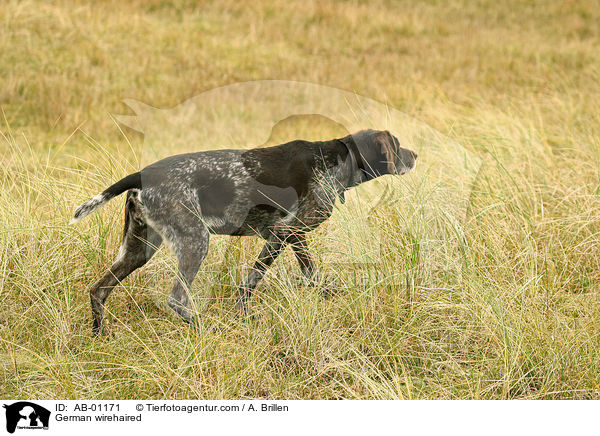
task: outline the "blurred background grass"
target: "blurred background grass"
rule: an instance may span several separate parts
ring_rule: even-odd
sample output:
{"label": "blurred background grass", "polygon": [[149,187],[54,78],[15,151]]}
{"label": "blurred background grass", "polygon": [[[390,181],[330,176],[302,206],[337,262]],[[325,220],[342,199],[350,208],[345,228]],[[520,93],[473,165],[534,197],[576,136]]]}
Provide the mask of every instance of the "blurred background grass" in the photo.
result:
{"label": "blurred background grass", "polygon": [[[596,1],[261,2],[75,1],[41,2],[25,0],[0,4],[0,105],[3,113],[0,178],[0,396],[10,398],[597,398],[600,366],[599,235],[600,7]],[[380,100],[432,126],[486,160],[475,186],[464,231],[461,274],[434,269],[425,259],[421,215],[404,202],[391,204],[373,218],[390,242],[382,249],[377,271],[322,267],[341,292],[323,301],[316,290],[304,287],[289,253],[280,259],[259,290],[254,306],[258,318],[248,323],[231,314],[235,285],[259,248],[259,241],[217,237],[193,290],[204,327],[191,332],[163,306],[173,275],[172,257],[165,251],[115,290],[108,302],[108,322],[114,335],[91,340],[87,289],[117,254],[123,205],[118,199],[77,228],[66,226],[74,205],[135,168],[144,137],[131,130],[121,131],[109,114],[129,111],[120,101],[130,98],[167,108],[210,88],[257,79],[301,80],[340,88]],[[297,119],[277,131],[276,142],[299,137],[311,139],[337,136],[339,126]],[[327,238],[318,232],[309,242],[317,254],[327,250]]]}

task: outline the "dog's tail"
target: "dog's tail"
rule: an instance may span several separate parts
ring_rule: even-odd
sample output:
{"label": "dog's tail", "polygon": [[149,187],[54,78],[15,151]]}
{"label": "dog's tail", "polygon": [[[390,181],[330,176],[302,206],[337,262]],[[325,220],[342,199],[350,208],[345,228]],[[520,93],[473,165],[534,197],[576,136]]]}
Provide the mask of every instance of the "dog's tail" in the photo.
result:
{"label": "dog's tail", "polygon": [[81,204],[76,210],[70,224],[74,224],[76,223],[102,206],[113,198],[130,189],[141,189],[142,185],[141,180],[141,173],[137,172],[129,175],[114,184],[101,193],[95,196],[91,199]]}

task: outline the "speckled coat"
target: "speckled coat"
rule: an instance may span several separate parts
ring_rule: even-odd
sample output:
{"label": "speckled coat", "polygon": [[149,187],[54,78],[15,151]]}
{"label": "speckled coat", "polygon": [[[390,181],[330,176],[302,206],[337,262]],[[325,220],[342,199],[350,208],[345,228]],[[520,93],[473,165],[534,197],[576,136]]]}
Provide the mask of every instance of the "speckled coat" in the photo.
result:
{"label": "speckled coat", "polygon": [[192,322],[194,317],[190,307],[189,288],[208,250],[210,234],[263,237],[266,242],[254,266],[240,286],[238,306],[245,307],[249,298],[266,271],[286,245],[291,245],[304,275],[311,282],[318,282],[318,274],[313,261],[307,250],[304,234],[315,228],[331,215],[336,199],[344,200],[344,191],[361,183],[386,174],[403,174],[415,167],[416,153],[400,147],[398,139],[386,131],[365,130],[346,137],[323,142],[295,141],[272,147],[247,150],[218,150],[184,154],[168,157],[124,178],[77,208],[73,222],[77,222],[119,194],[128,191],[122,245],[114,263],[103,277],[90,288],[94,334],[100,331],[105,301],[116,284],[149,260],[164,240],[177,256],[179,273],[167,302],[185,321]]}

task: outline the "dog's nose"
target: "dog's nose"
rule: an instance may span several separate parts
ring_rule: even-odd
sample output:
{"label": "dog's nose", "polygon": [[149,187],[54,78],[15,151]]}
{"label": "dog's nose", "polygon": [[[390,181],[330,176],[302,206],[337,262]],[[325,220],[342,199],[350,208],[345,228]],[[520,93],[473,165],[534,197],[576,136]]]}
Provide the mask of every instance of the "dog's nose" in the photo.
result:
{"label": "dog's nose", "polygon": [[411,151],[414,161],[415,160],[418,158],[417,152],[416,154],[414,151]]}

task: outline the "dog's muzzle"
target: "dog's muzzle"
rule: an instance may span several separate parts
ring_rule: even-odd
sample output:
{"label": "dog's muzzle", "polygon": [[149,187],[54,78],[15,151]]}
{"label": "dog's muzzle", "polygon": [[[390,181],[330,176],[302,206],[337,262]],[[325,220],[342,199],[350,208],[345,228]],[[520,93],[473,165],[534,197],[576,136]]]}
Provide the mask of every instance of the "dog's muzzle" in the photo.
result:
{"label": "dog's muzzle", "polygon": [[418,156],[415,152],[405,149],[401,149],[400,156],[396,165],[397,172],[399,175],[403,175],[415,169],[416,167],[416,161]]}

